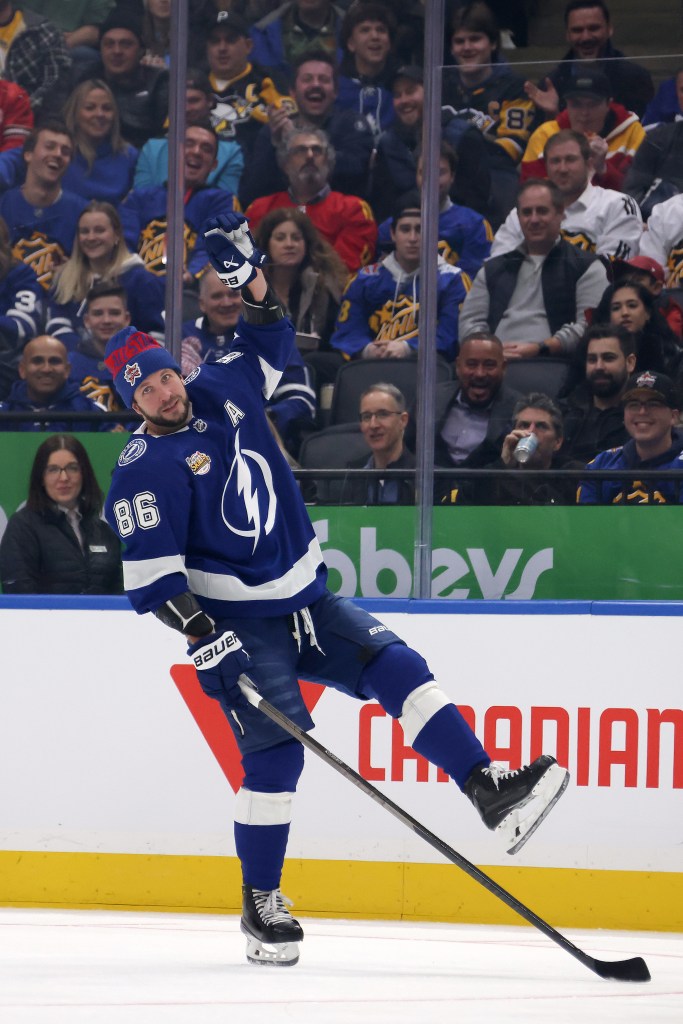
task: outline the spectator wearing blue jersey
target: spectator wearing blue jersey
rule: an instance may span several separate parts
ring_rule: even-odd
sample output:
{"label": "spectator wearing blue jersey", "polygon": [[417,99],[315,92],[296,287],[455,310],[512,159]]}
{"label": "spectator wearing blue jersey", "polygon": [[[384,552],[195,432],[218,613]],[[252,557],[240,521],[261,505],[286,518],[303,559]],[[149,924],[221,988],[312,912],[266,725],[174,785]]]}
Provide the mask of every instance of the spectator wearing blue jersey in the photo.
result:
{"label": "spectator wearing blue jersey", "polygon": [[642,125],[652,127],[662,123],[669,123],[683,120],[683,68],[680,68],[673,77],[667,79],[661,83],[654,97],[648,104],[642,117]]}
{"label": "spectator wearing blue jersey", "polygon": [[341,109],[349,109],[367,118],[376,140],[395,118],[390,85],[398,62],[392,50],[396,32],[395,20],[392,13],[384,4],[372,2],[353,3],[344,17],[340,32],[340,42],[343,54],[340,69],[339,94],[336,105]]}
{"label": "spectator wearing blue jersey", "polygon": [[105,409],[81,393],[79,382],[70,379],[70,365],[66,348],[58,339],[45,335],[41,335],[29,341],[24,347],[18,366],[19,380],[14,383],[6,400],[0,403],[0,412],[44,412],[63,414],[63,418],[48,420],[0,421],[0,430],[25,432],[73,430],[91,432],[107,429],[107,425],[97,421],[96,415],[91,421],[71,421],[68,414],[73,412],[99,414]]}
{"label": "spectator wearing blue jersey", "polygon": [[61,339],[70,351],[74,348],[82,334],[83,322],[83,304],[91,287],[98,282],[118,283],[126,289],[128,308],[145,330],[159,338],[163,338],[165,292],[164,279],[156,276],[146,269],[140,256],[130,252],[126,245],[120,218],[115,208],[108,202],[93,201],[84,208],[79,217],[71,256],[59,269],[49,297],[47,328],[49,333]]}
{"label": "spectator wearing blue jersey", "polygon": [[[392,220],[391,237],[395,250],[378,263],[361,269],[345,290],[331,345],[349,358],[415,358],[419,340],[421,215],[419,194],[414,191],[401,199]],[[454,359],[458,348],[458,319],[460,306],[466,295],[470,280],[460,270],[439,257],[437,272],[437,324],[434,342],[437,352],[448,361]]]}
{"label": "spectator wearing blue jersey", "polygon": [[0,399],[7,397],[10,388],[17,378],[19,360],[22,346],[29,340],[37,335],[42,321],[44,302],[44,293],[33,270],[18,260],[13,255],[6,223],[0,217]]}
{"label": "spectator wearing blue jersey", "polygon": [[106,518],[124,542],[124,589],[138,614],[150,613],[185,637],[204,693],[219,703],[239,747],[245,775],[235,805],[235,845],[243,876],[241,928],[247,936],[248,961],[288,967],[297,963],[304,929],[290,916],[280,890],[294,796],[303,767],[305,749],[247,700],[239,686],[253,680],[261,695],[305,731],[314,726],[301,695],[298,678],[309,679],[358,699],[374,698],[402,725],[406,743],[448,774],[473,803],[485,825],[503,837],[511,854],[519,849],[561,795],[568,782],[568,773],[546,754],[525,769],[505,770],[493,764],[452,699],[441,689],[424,659],[369,613],[327,590],[327,568],[298,486],[268,426],[263,401],[272,395],[291,354],[295,333],[260,269],[264,260],[240,215],[232,214],[208,222],[206,240],[213,265],[227,286],[243,291],[243,311],[233,349],[221,363],[201,365],[185,383],[171,354],[132,326],[112,337],[105,356],[122,399],[145,419],[119,458],[105,505]]}
{"label": "spectator wearing blue jersey", "polygon": [[[136,189],[162,186],[168,181],[168,136],[149,139],[141,149],[135,168],[134,185]],[[205,184],[237,194],[244,163],[242,149],[235,140],[219,137],[216,164],[209,173]],[[200,71],[189,68],[186,79],[186,96],[185,111],[186,125],[203,124],[210,120],[216,100],[208,77]]]}
{"label": "spectator wearing blue jersey", "polygon": [[[207,186],[208,175],[216,165],[218,139],[210,123],[187,125],[184,143],[184,170],[185,280],[189,283],[202,272],[208,261],[202,233],[205,222],[218,211],[225,212],[240,209],[236,196],[221,189]],[[130,249],[138,253],[147,269],[154,275],[165,277],[168,187],[166,183],[160,186],[132,190],[121,205],[120,213],[125,241]]]}
{"label": "spectator wearing blue jersey", "polygon": [[122,286],[105,282],[92,286],[83,304],[83,329],[74,350],[70,352],[70,378],[79,384],[81,393],[112,413],[123,408],[113,382],[112,376],[104,361],[106,346],[112,335],[128,326],[131,318],[127,303],[126,291]]}
{"label": "spectator wearing blue jersey", "polygon": [[[586,470],[633,470],[633,480],[594,480],[589,476],[582,480],[577,499],[580,504],[683,504],[683,431],[679,430],[680,412],[683,405],[679,391],[671,377],[656,371],[644,370],[633,375],[629,380],[622,398],[625,429],[631,437],[623,446],[599,453],[587,466]],[[681,475],[680,479],[642,479],[640,473],[648,470],[678,470]]]}
{"label": "spectator wearing blue jersey", "polygon": [[73,139],[64,124],[54,121],[45,121],[33,130],[27,139],[22,153],[26,168],[26,176],[23,185],[10,188],[0,196],[0,214],[6,221],[15,255],[34,270],[45,292],[50,288],[55,270],[68,258],[73,244],[77,220],[87,201],[83,198],[63,188],[62,181],[74,155]]}
{"label": "spectator wearing blue jersey", "polygon": [[[493,236],[490,224],[480,213],[454,202],[451,198],[456,178],[459,174],[458,155],[448,142],[442,141],[440,148],[438,180],[438,241],[439,253],[449,264],[457,266],[472,280],[490,254]],[[387,219],[378,228],[378,248],[380,252],[391,250],[391,220]],[[422,189],[424,159],[419,154],[416,172],[417,186]]]}

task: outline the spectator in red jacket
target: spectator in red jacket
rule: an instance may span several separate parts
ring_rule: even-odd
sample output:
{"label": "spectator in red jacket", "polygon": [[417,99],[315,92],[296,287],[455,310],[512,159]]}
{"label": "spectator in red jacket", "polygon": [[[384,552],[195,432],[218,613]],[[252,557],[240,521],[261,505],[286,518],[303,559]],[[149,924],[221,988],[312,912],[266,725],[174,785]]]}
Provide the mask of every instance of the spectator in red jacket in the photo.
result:
{"label": "spectator in red jacket", "polygon": [[300,128],[291,132],[283,141],[278,149],[278,161],[287,176],[290,189],[256,199],[246,210],[251,230],[255,230],[265,214],[276,208],[297,207],[305,213],[320,233],[337,252],[352,273],[370,262],[375,251],[377,239],[377,226],[368,203],[356,196],[330,190],[329,180],[335,159],[335,153],[325,132],[316,129]]}

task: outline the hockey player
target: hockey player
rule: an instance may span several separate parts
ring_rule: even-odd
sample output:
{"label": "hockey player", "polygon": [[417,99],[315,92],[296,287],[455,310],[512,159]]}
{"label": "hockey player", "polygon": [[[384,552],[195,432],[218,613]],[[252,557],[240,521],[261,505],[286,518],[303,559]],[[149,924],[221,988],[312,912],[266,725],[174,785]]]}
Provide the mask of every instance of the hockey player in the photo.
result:
{"label": "hockey player", "polygon": [[202,365],[184,382],[170,352],[131,326],[111,338],[105,357],[123,401],[142,415],[145,421],[120,455],[106,504],[106,516],[125,543],[124,586],[137,613],[149,612],[186,636],[203,690],[221,704],[240,749],[245,776],[235,807],[235,842],[243,873],[242,931],[247,935],[247,960],[284,966],[297,963],[303,930],[287,909],[279,888],[290,824],[292,800],[303,765],[303,747],[248,703],[237,682],[243,672],[253,679],[262,694],[305,730],[313,727],[297,683],[299,676],[328,685],[359,699],[374,698],[399,721],[412,748],[443,768],[473,803],[488,828],[499,830],[512,854],[525,842],[565,789],[569,775],[546,754],[531,765],[511,772],[494,765],[455,705],[439,687],[423,658],[371,615],[326,589],[327,570],[299,489],[267,426],[262,406],[276,386],[294,342],[294,329],[258,267],[263,261],[241,215],[229,213],[213,220],[204,236],[214,265],[228,287],[243,289],[243,314],[232,349],[220,363]]}

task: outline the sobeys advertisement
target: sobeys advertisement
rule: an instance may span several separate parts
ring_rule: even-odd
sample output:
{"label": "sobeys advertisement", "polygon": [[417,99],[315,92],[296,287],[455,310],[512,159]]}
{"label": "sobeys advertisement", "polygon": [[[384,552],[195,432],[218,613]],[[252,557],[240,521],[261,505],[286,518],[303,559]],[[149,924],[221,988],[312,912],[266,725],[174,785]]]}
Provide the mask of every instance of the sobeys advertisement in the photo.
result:
{"label": "sobeys advertisement", "polygon": [[[519,506],[485,507],[434,508],[432,526],[432,597],[456,600],[483,599],[604,600],[683,600],[683,558],[680,539],[683,512],[679,506],[533,507]],[[417,513],[411,507],[308,507],[329,571],[330,589],[347,597],[413,597]],[[8,518],[26,499],[30,469],[36,448],[47,437],[45,433],[5,434],[0,453],[0,535]],[[107,489],[113,465],[128,438],[128,433],[78,434],[88,451],[103,491]]]}

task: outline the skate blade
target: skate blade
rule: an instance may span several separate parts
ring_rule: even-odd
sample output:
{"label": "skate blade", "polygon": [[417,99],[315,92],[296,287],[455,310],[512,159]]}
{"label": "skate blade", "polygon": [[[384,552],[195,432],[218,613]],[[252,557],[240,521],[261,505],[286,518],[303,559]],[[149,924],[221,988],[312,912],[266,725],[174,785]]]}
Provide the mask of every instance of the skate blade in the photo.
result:
{"label": "skate blade", "polygon": [[296,965],[299,960],[299,946],[297,942],[283,943],[266,943],[255,937],[242,921],[240,927],[247,940],[246,958],[249,963],[261,966],[287,967]]}
{"label": "skate blade", "polygon": [[508,845],[507,854],[512,855],[518,853],[540,825],[567,788],[570,777],[568,771],[557,764],[552,764],[532,790],[529,800],[523,805],[513,810],[498,826],[496,830]]}

